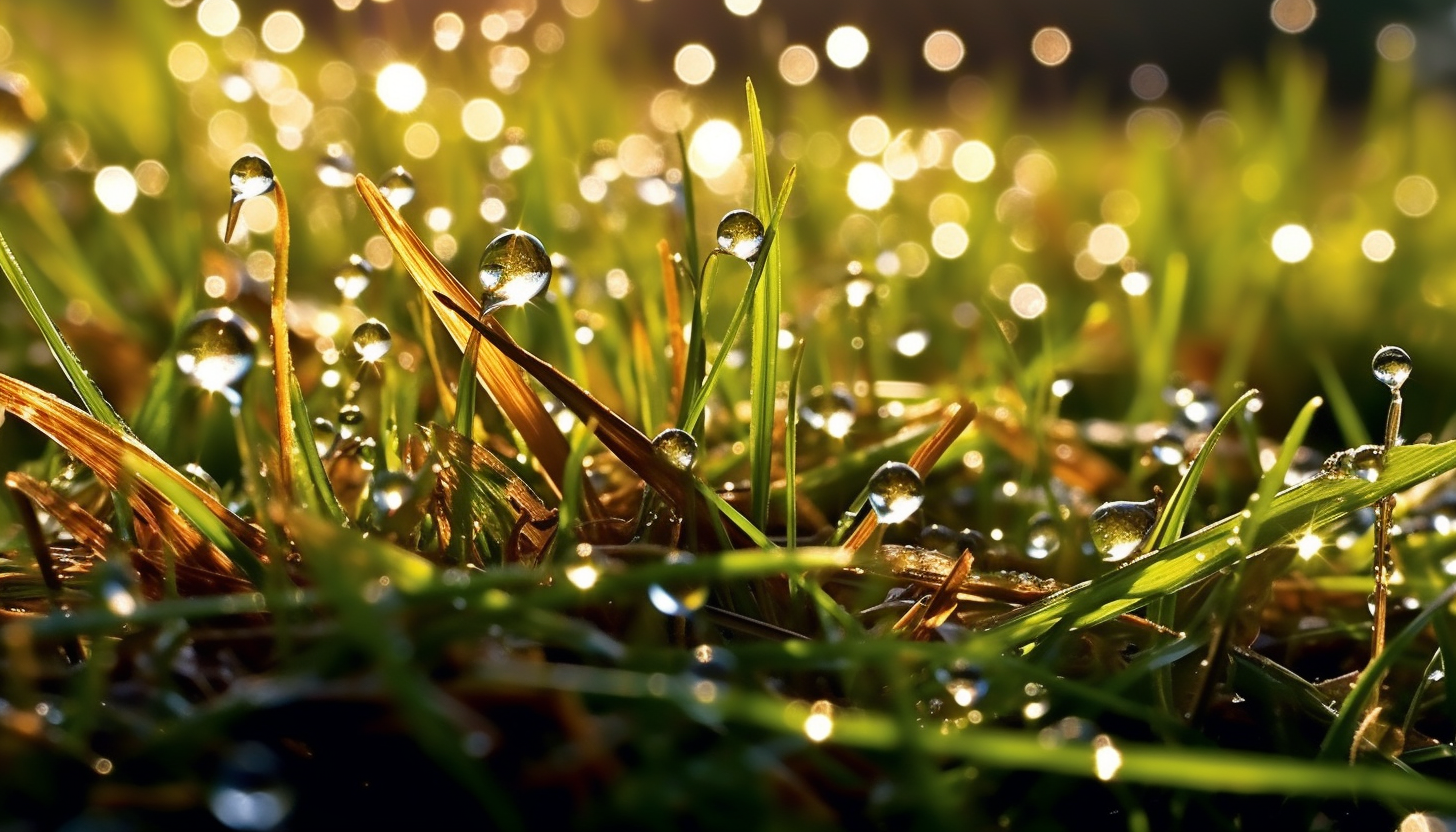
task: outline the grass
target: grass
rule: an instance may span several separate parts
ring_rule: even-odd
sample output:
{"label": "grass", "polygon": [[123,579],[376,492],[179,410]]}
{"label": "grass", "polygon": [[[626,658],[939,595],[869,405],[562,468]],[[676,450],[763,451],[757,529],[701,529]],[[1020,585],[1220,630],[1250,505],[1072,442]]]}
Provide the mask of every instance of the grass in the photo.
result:
{"label": "grass", "polygon": [[[1394,828],[1411,813],[1456,814],[1456,701],[1446,695],[1452,538],[1449,327],[1450,199],[1411,205],[1456,186],[1446,143],[1456,112],[1444,97],[1415,89],[1408,63],[1382,62],[1363,124],[1322,108],[1318,67],[1294,52],[1274,54],[1265,75],[1231,66],[1216,113],[1157,107],[1118,113],[1089,88],[1075,112],[1047,117],[1018,112],[1007,80],[968,103],[889,97],[872,105],[895,130],[878,163],[916,162],[879,210],[850,200],[844,106],[824,86],[788,87],[765,65],[745,91],[719,78],[688,95],[689,117],[601,72],[612,37],[609,10],[583,21],[540,12],[570,46],[531,50],[527,73],[490,88],[491,50],[421,50],[430,91],[414,114],[388,113],[369,91],[382,60],[348,13],[322,10],[338,27],[280,58],[241,35],[204,39],[190,10],[137,3],[86,18],[22,2],[0,13],[18,71],[46,98],[34,152],[0,181],[1,266],[20,300],[0,336],[0,461],[12,499],[0,508],[0,791],[0,816],[43,826],[110,819],[132,828],[351,828],[476,817],[493,827],[972,828]],[[180,330],[199,307],[225,304],[272,327],[234,408],[189,384],[172,359]],[[520,226],[564,254],[548,296],[480,318],[472,255],[497,229]],[[1371,353],[1392,341],[1416,358],[1404,408],[1411,442],[1389,450],[1376,480],[1317,474],[1325,454],[1379,435],[1386,390],[1365,375]],[[1087,517],[1101,501],[1153,497],[1167,495],[1135,558],[1113,565],[1092,554]],[[1371,507],[1393,494],[1397,564],[1386,650],[1370,661]],[[241,241],[216,240],[230,163],[262,151],[289,193],[244,204]],[[883,524],[864,505],[867,478],[886,461],[909,462],[925,479],[925,504],[907,523]],[[109,64],[86,83],[17,36],[63,20]],[[713,250],[713,218],[750,207],[766,226],[751,268]],[[744,142],[722,175],[703,177],[694,135],[709,117],[728,121]],[[853,429],[833,437],[799,414],[834,383],[854,391]],[[134,172],[145,193],[116,214],[98,204],[96,170],[114,163]],[[422,124],[439,145],[407,162],[420,195],[395,207],[372,178],[417,151]],[[375,365],[353,356],[348,333],[368,316],[390,325],[393,349]],[[649,438],[673,425],[692,432],[700,452],[686,473],[655,454]],[[509,128],[480,142],[467,135],[460,104],[488,96]],[[376,264],[364,295],[343,301],[329,278],[357,250]],[[1285,264],[1269,248],[1274,230],[1291,222],[1314,232],[1309,259]],[[327,144],[345,143],[359,175],[328,185],[312,169]],[[954,150],[982,139],[997,159],[985,178],[957,172]],[[208,57],[195,81],[169,75],[180,41]],[[1128,248],[1101,265],[1087,251],[1114,225]],[[1377,263],[1360,246],[1373,228],[1391,233],[1396,253]],[[351,409],[334,442],[316,448],[310,426]],[[1159,430],[1186,449],[1181,465],[1150,453]],[[312,108],[300,139],[292,131],[292,83]],[[169,171],[161,191],[135,164],[145,158]],[[253,94],[238,102],[220,90],[234,71]],[[270,822],[231,814],[240,804],[277,812]]]}

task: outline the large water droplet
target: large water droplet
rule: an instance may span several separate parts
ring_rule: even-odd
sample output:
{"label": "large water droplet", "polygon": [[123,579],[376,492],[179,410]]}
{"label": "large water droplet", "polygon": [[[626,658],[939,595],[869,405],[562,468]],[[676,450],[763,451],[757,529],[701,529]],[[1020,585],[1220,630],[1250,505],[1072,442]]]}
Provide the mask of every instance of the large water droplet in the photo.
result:
{"label": "large water droplet", "polygon": [[250,198],[263,195],[273,190],[275,183],[274,173],[269,163],[260,157],[252,155],[240,157],[232,166],[230,172],[230,182],[233,202],[240,202]]}
{"label": "large water droplet", "polygon": [[357,254],[350,255],[348,264],[337,273],[334,279],[334,284],[345,300],[353,301],[357,299],[369,285],[373,269],[367,260]]}
{"label": "large water droplet", "polygon": [[1412,372],[1412,363],[1410,357],[1402,348],[1395,346],[1383,346],[1376,353],[1372,362],[1372,371],[1377,380],[1388,387],[1393,392],[1399,390]]}
{"label": "large water droplet", "polygon": [[372,499],[375,510],[382,516],[392,515],[414,498],[415,482],[409,475],[396,471],[384,473],[375,479],[372,490]]}
{"label": "large water droplet", "polygon": [[19,76],[7,73],[0,73],[0,177],[4,176],[20,164],[30,152],[35,142],[35,125],[27,111],[23,97],[26,81]]}
{"label": "large water droplet", "polygon": [[800,418],[813,429],[821,431],[837,439],[843,439],[852,428],[856,420],[856,402],[849,390],[839,385],[834,385],[828,389],[814,392],[800,407]]}
{"label": "large water droplet", "polygon": [[688,432],[675,428],[667,428],[660,433],[651,441],[657,456],[679,471],[689,471],[695,462],[698,448],[696,441]]}
{"label": "large water droplet", "polygon": [[488,244],[482,255],[479,266],[479,276],[484,292],[482,302],[483,314],[501,306],[521,306],[529,302],[545,290],[552,274],[552,263],[540,241],[529,233],[518,230],[510,230],[499,235]]}
{"label": "large water droplet", "polygon": [[312,421],[311,432],[314,443],[320,457],[325,457],[330,453],[338,436],[338,428],[330,421],[323,417],[317,417]]}
{"label": "large water droplet", "polygon": [[1105,561],[1114,562],[1123,560],[1136,551],[1154,525],[1157,515],[1156,500],[1149,500],[1144,502],[1114,501],[1105,503],[1092,512],[1090,519],[1090,534],[1093,545]]}
{"label": "large water droplet", "polygon": [[257,332],[249,323],[228,308],[215,308],[200,312],[183,328],[175,359],[178,367],[193,383],[210,392],[220,392],[239,383],[254,365]]}
{"label": "large water droplet", "polygon": [[1056,521],[1048,512],[1040,512],[1032,517],[1029,523],[1026,550],[1028,556],[1035,559],[1043,559],[1060,549],[1060,531]]}
{"label": "large water droplet", "polygon": [[363,361],[371,363],[378,362],[388,353],[392,345],[392,336],[386,325],[376,319],[371,318],[357,326],[351,337],[352,347]]}
{"label": "large water droplet", "polygon": [[256,742],[245,742],[236,747],[223,761],[219,771],[218,780],[208,797],[208,805],[214,815],[223,825],[233,829],[259,832],[278,828],[293,809],[294,797],[282,777],[278,758],[268,747]]}
{"label": "large water droplet", "polygon": [[1342,478],[1358,478],[1368,482],[1375,482],[1384,469],[1384,446],[1369,444],[1337,452],[1326,459],[1320,471],[1327,476]]}
{"label": "large water droplet", "polygon": [[381,194],[397,209],[402,208],[413,200],[416,193],[415,183],[411,175],[401,166],[396,166],[390,170],[380,182],[378,188]]}
{"label": "large water droplet", "polygon": [[920,507],[924,497],[922,480],[918,472],[908,464],[897,462],[886,462],[871,477],[868,484],[868,500],[880,522],[892,524],[904,521]]}
{"label": "large water droplet", "polygon": [[725,214],[717,227],[717,243],[720,250],[751,263],[755,260],[763,244],[765,232],[761,221],[751,212],[739,208]]}
{"label": "large water droplet", "polygon": [[[674,579],[650,585],[648,591],[649,600],[656,609],[666,615],[685,617],[698,610],[706,603],[708,596],[708,588],[702,581],[693,579],[686,580]],[[683,551],[674,551],[666,556],[663,563],[685,565],[695,562],[693,554]]]}

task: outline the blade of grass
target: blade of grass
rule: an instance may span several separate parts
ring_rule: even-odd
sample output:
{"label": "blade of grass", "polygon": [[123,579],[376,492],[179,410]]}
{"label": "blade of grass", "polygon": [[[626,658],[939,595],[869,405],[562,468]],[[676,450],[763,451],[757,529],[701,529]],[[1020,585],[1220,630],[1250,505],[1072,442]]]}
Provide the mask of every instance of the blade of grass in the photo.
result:
{"label": "blade of grass", "polygon": [[217,547],[233,566],[257,586],[262,587],[265,579],[264,566],[259,559],[197,495],[161,470],[154,461],[129,448],[124,452],[121,462],[121,469],[155,489],[164,497],[211,542]]}
{"label": "blade of grass", "polygon": [[798,398],[799,384],[805,347],[805,340],[800,338],[795,348],[787,394],[785,425],[784,458],[785,474],[785,497],[787,548],[794,549],[797,545],[797,479],[796,440],[798,417]]}
{"label": "blade of grass", "polygon": [[[751,518],[761,529],[767,526],[773,469],[773,450],[774,420],[777,398],[779,321],[782,302],[781,243],[759,254],[766,262],[752,300],[754,321],[750,351],[750,405],[749,443]],[[748,79],[746,86],[750,147],[754,160],[754,213],[762,218],[771,210],[772,188],[768,167],[768,156],[761,112],[752,82]]]}
{"label": "blade of grass", "polygon": [[301,434],[305,431],[310,431],[309,435],[299,436],[296,445],[303,464],[304,482],[328,517],[341,524],[347,524],[347,518],[337,498],[322,462],[317,446],[311,435],[312,419],[307,409],[303,394],[296,375],[290,372],[287,377],[290,393],[289,403],[291,410],[291,430]]}
{"label": "blade of grass", "polygon": [[1331,404],[1331,408],[1344,440],[1350,448],[1371,443],[1371,437],[1347,388],[1326,353],[1319,350],[1309,352],[1310,361]]}
{"label": "blade of grass", "polygon": [[[688,162],[689,158],[686,139],[682,131],[677,131],[676,137],[683,173],[682,188],[684,207],[684,251],[687,264],[696,264],[700,262],[697,238],[696,214],[693,178]],[[698,281],[694,281],[695,287]]]}
{"label": "blade of grass", "polygon": [[286,197],[281,181],[275,181],[272,191],[277,214],[274,236],[274,267],[270,305],[270,337],[273,355],[274,388],[280,460],[278,468],[279,480],[278,491],[287,501],[299,498],[294,484],[300,479],[309,480],[307,465],[296,454],[299,430],[308,430],[308,424],[295,424],[291,380],[293,369],[288,340],[289,331],[285,315],[286,308],[290,227]]}
{"label": "blade of grass", "polygon": [[672,356],[669,402],[666,409],[677,412],[682,407],[684,383],[687,373],[687,344],[683,334],[681,303],[678,282],[678,270],[666,240],[660,240],[657,247],[660,261],[668,341]]}

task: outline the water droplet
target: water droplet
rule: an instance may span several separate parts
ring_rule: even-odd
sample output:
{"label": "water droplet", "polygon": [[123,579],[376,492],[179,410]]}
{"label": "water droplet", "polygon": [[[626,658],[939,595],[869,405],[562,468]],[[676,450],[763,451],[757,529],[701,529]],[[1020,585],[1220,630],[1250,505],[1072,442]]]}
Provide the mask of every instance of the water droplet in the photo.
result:
{"label": "water droplet", "polygon": [[348,264],[337,273],[334,279],[334,284],[345,300],[353,301],[357,299],[369,285],[373,269],[366,259],[357,254],[350,255]]}
{"label": "water droplet", "polygon": [[19,76],[7,73],[0,73],[0,178],[7,174],[22,162],[32,149],[35,140],[34,123],[27,111],[23,97],[26,82]]}
{"label": "water droplet", "polygon": [[695,463],[698,447],[695,439],[688,432],[675,428],[667,428],[660,433],[651,441],[657,456],[679,471],[689,471]]}
{"label": "water droplet", "polygon": [[275,183],[274,173],[268,162],[260,157],[252,155],[240,157],[230,168],[230,179],[233,202],[240,202],[250,198],[263,195],[273,190]]}
{"label": "water droplet", "polygon": [[364,424],[365,416],[359,405],[347,404],[340,408],[337,420],[340,431],[340,438],[349,439],[356,435],[358,428]]}
{"label": "water droplet", "polygon": [[397,209],[402,208],[413,200],[416,193],[415,183],[411,175],[401,166],[395,166],[381,180],[378,187],[381,194]]}
{"label": "water droplet", "polygon": [[692,650],[693,659],[688,672],[697,678],[723,682],[731,681],[737,664],[736,659],[725,647],[715,645],[701,644]]}
{"label": "water droplet", "polygon": [[357,169],[353,160],[340,144],[329,144],[324,156],[320,158],[316,168],[316,175],[321,183],[330,188],[345,188],[353,186]]}
{"label": "water droplet", "polygon": [[374,318],[370,318],[358,326],[354,331],[351,338],[353,349],[363,361],[371,363],[379,362],[388,352],[393,344],[391,334],[386,325]]}
{"label": "water droplet", "polygon": [[1029,522],[1026,552],[1029,557],[1036,559],[1044,559],[1059,549],[1060,545],[1060,531],[1056,521],[1048,512],[1042,512],[1033,516]]}
{"label": "water droplet", "polygon": [[1375,482],[1384,469],[1384,446],[1369,444],[1337,452],[1326,459],[1321,468],[1323,475],[1341,478],[1358,478],[1368,482]]}
{"label": "water droplet", "polygon": [[327,456],[333,447],[338,435],[338,429],[329,419],[318,417],[313,420],[311,429],[314,442],[320,457]]}
{"label": "water droplet", "polygon": [[988,684],[979,669],[960,659],[956,663],[947,668],[940,668],[935,671],[935,679],[945,687],[952,701],[961,708],[971,708],[983,699],[988,690]]}
{"label": "water droplet", "polygon": [[1410,357],[1402,348],[1395,346],[1383,346],[1376,353],[1372,362],[1372,370],[1376,379],[1389,388],[1392,392],[1399,391],[1412,372],[1412,363]]}
{"label": "water droplet", "polygon": [[521,306],[529,302],[544,291],[552,275],[552,262],[540,241],[531,234],[518,230],[510,230],[499,235],[488,244],[482,255],[479,266],[479,276],[484,292],[482,300],[483,314],[502,306]]}
{"label": "water droplet", "polygon": [[1172,431],[1163,431],[1154,440],[1149,450],[1152,457],[1159,463],[1169,466],[1180,466],[1185,462],[1187,455],[1184,437],[1179,433]]}
{"label": "water droplet", "polygon": [[293,809],[294,795],[283,780],[279,759],[267,746],[256,742],[246,742],[239,745],[222,761],[217,782],[208,797],[208,805],[215,817],[224,825],[233,829],[259,832],[278,828]]}
{"label": "water droplet", "polygon": [[929,524],[920,531],[919,544],[922,548],[937,551],[948,555],[955,556],[959,554],[959,535],[953,528],[940,524]]}
{"label": "water droplet", "polygon": [[216,308],[199,312],[182,330],[175,359],[178,368],[195,384],[210,392],[220,392],[232,387],[242,380],[254,365],[257,332],[249,323],[228,308]]}
{"label": "water droplet", "polygon": [[852,428],[856,420],[856,401],[849,390],[839,385],[835,385],[828,389],[815,392],[800,406],[800,418],[813,429],[822,431],[832,437],[839,439],[844,438]]}
{"label": "water droplet", "polygon": [[398,471],[384,473],[375,479],[372,489],[372,500],[376,511],[382,516],[390,516],[413,499],[415,490],[415,481],[408,475]]}
{"label": "water droplet", "polygon": [[[678,578],[650,585],[648,591],[648,596],[651,603],[656,609],[666,615],[685,617],[698,610],[706,603],[708,596],[708,589],[705,583],[697,579],[683,580]],[[684,565],[693,563],[695,559],[692,554],[684,551],[674,551],[666,556],[664,563],[671,565]]]}
{"label": "water droplet", "polygon": [[182,473],[196,485],[216,497],[220,494],[220,487],[217,481],[204,469],[196,463],[188,463],[183,466]]}
{"label": "water droplet", "polygon": [[816,743],[824,741],[833,733],[834,728],[833,705],[826,700],[818,700],[811,706],[809,714],[803,723],[803,729],[808,739]]}
{"label": "water droplet", "polygon": [[917,471],[907,464],[898,462],[886,462],[870,478],[868,486],[868,500],[880,522],[891,524],[902,522],[921,507],[924,497],[922,479]]}
{"label": "water droplet", "polygon": [[1093,545],[1105,561],[1114,562],[1123,560],[1135,552],[1154,525],[1157,515],[1156,500],[1149,500],[1144,502],[1114,501],[1105,503],[1092,512],[1090,519],[1090,534]]}
{"label": "water droplet", "polygon": [[739,208],[725,214],[717,227],[717,241],[719,250],[751,263],[755,260],[763,244],[765,232],[761,221],[751,212]]}

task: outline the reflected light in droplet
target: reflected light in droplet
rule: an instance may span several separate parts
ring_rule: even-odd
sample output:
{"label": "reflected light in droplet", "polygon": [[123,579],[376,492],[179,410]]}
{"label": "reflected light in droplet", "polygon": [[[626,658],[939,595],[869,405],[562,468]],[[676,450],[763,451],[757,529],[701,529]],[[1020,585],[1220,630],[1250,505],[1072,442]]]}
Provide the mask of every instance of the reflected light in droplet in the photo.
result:
{"label": "reflected light in droplet", "polygon": [[215,37],[222,37],[232,32],[240,22],[241,16],[240,9],[233,0],[202,0],[197,9],[197,20],[204,32]]}
{"label": "reflected light in droplet", "polygon": [[1438,192],[1431,180],[1423,176],[1413,175],[1402,178],[1396,185],[1393,194],[1394,204],[1403,214],[1413,217],[1423,216],[1431,211],[1438,199]]}
{"label": "reflected light in droplet", "polygon": [[1037,285],[1030,283],[1022,283],[1014,288],[1009,298],[1009,302],[1013,312],[1019,317],[1029,320],[1037,318],[1046,311],[1048,301],[1045,292]]}
{"label": "reflected light in droplet", "polygon": [[710,50],[703,45],[694,43],[682,47],[677,53],[674,60],[674,71],[680,80],[689,85],[701,85],[710,79],[716,67],[716,62]]}
{"label": "reflected light in droplet", "polygon": [[884,151],[891,138],[891,132],[884,120],[874,114],[857,117],[849,129],[848,138],[851,146],[860,156],[874,156]]}
{"label": "reflected light in droplet", "polygon": [[934,69],[947,73],[957,68],[965,57],[965,47],[961,37],[948,30],[939,30],[930,34],[926,39],[923,46],[923,55],[927,63]]}
{"label": "reflected light in droplet", "polygon": [[122,214],[129,210],[136,200],[138,193],[136,181],[131,172],[121,166],[109,166],[101,169],[95,177],[94,190],[99,201],[106,210],[114,214]]}
{"label": "reflected light in droplet", "polygon": [[1106,781],[1113,778],[1122,765],[1123,761],[1121,754],[1113,745],[1111,739],[1105,735],[1100,735],[1094,739],[1094,768],[1096,777],[1101,780]]}
{"label": "reflected light in droplet", "polygon": [[689,145],[689,165],[694,173],[705,178],[712,179],[725,173],[737,158],[742,148],[742,137],[735,125],[720,119],[714,119],[703,123],[694,132]]}
{"label": "reflected light in droplet", "polygon": [[1384,230],[1376,229],[1365,234],[1361,243],[1361,251],[1368,260],[1379,263],[1387,261],[1393,254],[1396,248],[1395,241],[1390,233]]}
{"label": "reflected light in droplet", "polygon": [[816,743],[824,741],[832,734],[834,725],[832,704],[827,701],[819,700],[812,705],[810,713],[804,722],[803,729],[808,739]]}
{"label": "reflected light in droplet", "polygon": [[1064,31],[1056,27],[1047,27],[1038,31],[1032,39],[1031,50],[1034,57],[1039,63],[1048,66],[1057,66],[1065,62],[1071,53],[1072,46],[1070,38]]}
{"label": "reflected light in droplet", "polygon": [[819,68],[818,59],[814,52],[807,46],[795,44],[788,47],[781,53],[779,60],[779,72],[786,82],[792,85],[800,86],[810,83],[816,76]]}
{"label": "reflected light in droplet", "polygon": [[420,71],[412,65],[398,62],[387,65],[380,73],[376,81],[376,94],[387,109],[397,112],[408,113],[417,108],[423,100],[426,90],[426,80]]}
{"label": "reflected light in droplet", "polygon": [[1299,224],[1287,224],[1276,230],[1271,241],[1271,247],[1276,257],[1280,260],[1287,263],[1297,263],[1306,259],[1311,252],[1313,243],[1312,238],[1308,230]]}
{"label": "reflected light in droplet", "polygon": [[571,583],[580,589],[585,590],[590,589],[597,582],[599,575],[598,570],[590,564],[584,564],[569,568],[566,572],[566,576]]}
{"label": "reflected light in droplet", "polygon": [[869,210],[876,210],[887,204],[893,193],[893,181],[884,168],[874,162],[861,162],[852,169],[849,176],[847,191],[850,198],[858,207]]}
{"label": "reflected light in droplet", "polygon": [[928,346],[930,338],[929,334],[923,330],[913,330],[902,334],[895,339],[894,346],[896,352],[907,357],[919,356]]}
{"label": "reflected light in droplet", "polygon": [[1270,8],[1270,16],[1275,26],[1286,33],[1295,34],[1303,32],[1311,26],[1315,19],[1317,12],[1315,4],[1312,0],[1274,0]]}
{"label": "reflected light in droplet", "polygon": [[1406,25],[1395,23],[1386,26],[1380,30],[1376,40],[1377,51],[1383,59],[1394,62],[1403,61],[1409,59],[1416,49],[1417,43],[1414,32]]}
{"label": "reflected light in droplet", "polygon": [[743,17],[751,15],[757,11],[761,5],[762,0],[724,0],[725,6],[729,12],[735,15]]}
{"label": "reflected light in droplet", "polygon": [[826,41],[826,53],[829,59],[835,66],[846,69],[853,69],[863,63],[869,51],[869,43],[864,33],[856,27],[847,25],[833,29]]}
{"label": "reflected light in droplet", "polygon": [[284,54],[294,52],[303,41],[305,32],[303,23],[297,15],[289,11],[277,11],[268,15],[263,22],[260,32],[265,46],[275,53]]}
{"label": "reflected light in droplet", "polygon": [[1151,284],[1150,276],[1143,272],[1134,271],[1125,274],[1122,278],[1120,283],[1121,287],[1126,294],[1133,297],[1139,297],[1145,295],[1149,289]]}
{"label": "reflected light in droplet", "polygon": [[1130,240],[1125,230],[1115,224],[1105,223],[1094,228],[1088,237],[1087,250],[1091,257],[1098,263],[1108,266],[1119,263],[1127,254],[1130,248]]}
{"label": "reflected light in droplet", "polygon": [[985,180],[995,168],[995,154],[987,144],[978,140],[963,142],[956,150],[952,159],[953,168],[959,177],[968,182],[980,182]]}
{"label": "reflected light in droplet", "polygon": [[1297,541],[1297,551],[1300,558],[1307,561],[1314,557],[1323,545],[1322,539],[1312,532],[1307,532]]}

